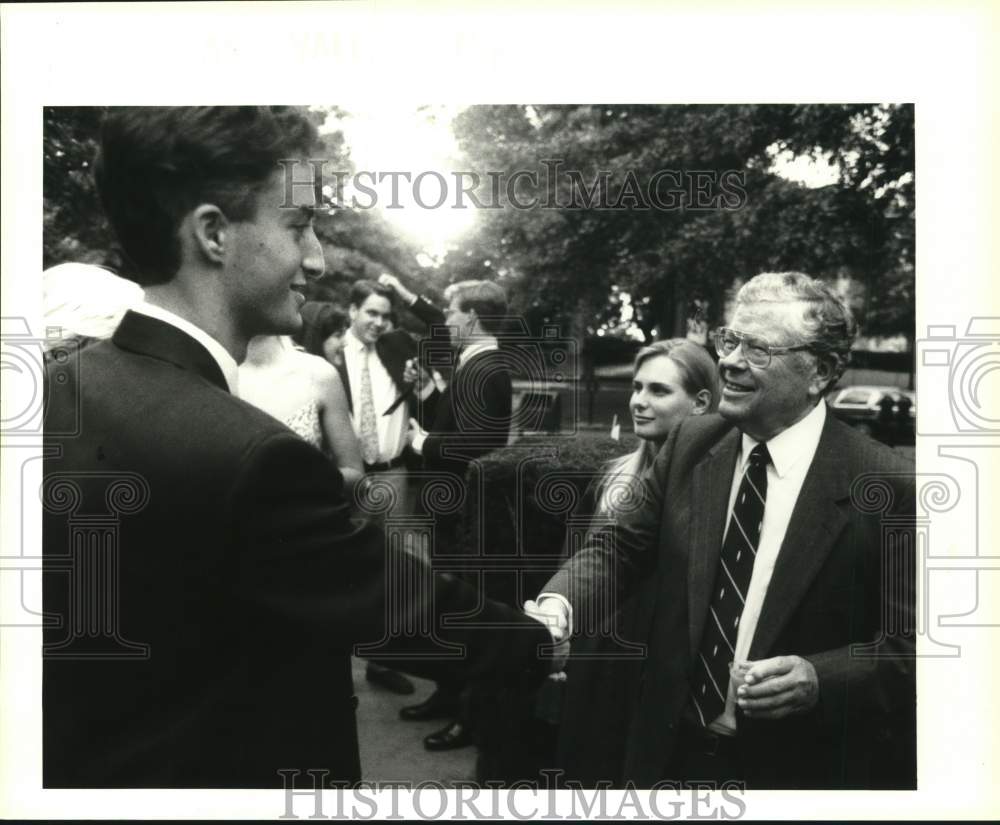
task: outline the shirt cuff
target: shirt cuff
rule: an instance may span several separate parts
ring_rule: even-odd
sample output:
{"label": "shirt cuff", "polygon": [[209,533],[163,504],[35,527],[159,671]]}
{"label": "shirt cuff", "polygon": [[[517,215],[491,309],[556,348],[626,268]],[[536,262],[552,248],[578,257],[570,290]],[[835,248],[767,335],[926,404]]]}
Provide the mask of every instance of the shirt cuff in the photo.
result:
{"label": "shirt cuff", "polygon": [[563,606],[567,620],[568,629],[567,631],[570,636],[573,632],[573,611],[572,606],[564,596],[560,594],[551,592],[543,592],[538,595],[536,602],[540,607],[544,599],[552,599],[556,600]]}
{"label": "shirt cuff", "polygon": [[419,455],[422,455],[423,446],[428,434],[427,432],[420,429],[415,431],[411,444],[411,448]]}
{"label": "shirt cuff", "polygon": [[432,380],[428,380],[420,392],[419,396],[421,401],[425,400],[432,395],[436,388],[435,382]]}

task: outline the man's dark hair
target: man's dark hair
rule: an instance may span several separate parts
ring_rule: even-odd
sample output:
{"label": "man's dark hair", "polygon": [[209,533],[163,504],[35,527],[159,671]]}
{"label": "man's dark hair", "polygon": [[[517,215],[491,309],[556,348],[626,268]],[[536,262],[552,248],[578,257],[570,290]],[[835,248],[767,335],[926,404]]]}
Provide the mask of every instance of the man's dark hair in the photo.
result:
{"label": "man's dark hair", "polygon": [[394,290],[377,282],[365,279],[361,279],[352,284],[349,296],[349,302],[351,306],[359,307],[373,294],[385,298],[390,302],[390,306],[394,308],[395,304],[394,300],[395,294]]}
{"label": "man's dark hair", "polygon": [[307,157],[317,147],[318,131],[304,110],[295,107],[235,106],[227,107],[122,107],[109,109],[102,126],[101,145],[94,172],[103,207],[132,266],[131,278],[146,287],[171,281],[180,266],[180,248],[177,231],[183,216],[201,203],[214,203],[233,221],[251,220],[255,215],[255,198],[280,168],[278,160]]}

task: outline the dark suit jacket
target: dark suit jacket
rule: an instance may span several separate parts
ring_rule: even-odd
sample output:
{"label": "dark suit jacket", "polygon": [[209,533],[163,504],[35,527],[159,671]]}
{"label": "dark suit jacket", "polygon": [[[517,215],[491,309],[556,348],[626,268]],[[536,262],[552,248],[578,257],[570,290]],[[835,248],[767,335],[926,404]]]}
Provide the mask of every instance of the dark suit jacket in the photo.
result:
{"label": "dark suit jacket", "polygon": [[435,411],[423,449],[425,465],[430,470],[443,469],[463,475],[472,460],[506,445],[509,437],[512,412],[512,385],[510,365],[502,350],[488,350],[474,355],[456,369],[450,383],[443,393],[434,392],[426,402]]}
{"label": "dark suit jacket", "polygon": [[[417,344],[405,330],[394,330],[380,335],[375,344],[375,353],[388,373],[400,396],[410,388],[402,381],[407,359],[416,357],[418,353]],[[346,393],[349,411],[353,414],[353,396],[345,358],[336,366]],[[376,409],[376,416],[382,415],[386,410]]]}
{"label": "dark suit jacket", "polygon": [[[400,394],[406,393],[410,388],[403,380],[406,363],[410,358],[417,358],[420,353],[418,344],[406,330],[398,329],[385,333],[376,340],[375,353],[385,368]],[[416,316],[430,326],[444,324],[444,314],[423,297],[419,297],[409,308]],[[343,359],[337,365],[347,397],[349,411],[353,413],[353,397],[346,364]],[[408,401],[411,406],[411,412],[416,412],[417,406],[412,395]],[[383,414],[386,410],[376,410],[377,415]],[[442,340],[446,346],[450,346],[446,340]]]}
{"label": "dark suit jacket", "polygon": [[[913,611],[913,468],[890,449],[866,439],[828,415],[814,460],[808,471],[779,554],[749,654],[751,661],[781,655],[800,655],[811,661],[819,676],[820,702],[811,712],[774,722],[737,716],[750,787],[854,788],[915,787],[915,724]],[[638,625],[649,647],[634,696],[635,710],[628,730],[623,778],[646,788],[665,777],[706,618],[721,547],[740,433],[718,416],[688,418],[671,436],[647,477],[647,502],[631,517],[621,519],[614,553],[592,540],[543,588],[566,595],[577,613],[595,609],[594,596],[616,579],[629,591],[651,586],[652,592],[641,601]],[[883,541],[883,517],[900,517],[892,526],[905,540],[894,543]],[[890,630],[875,654],[852,650],[851,645],[876,641],[884,627]],[[882,478],[859,497],[857,487],[868,478]]]}
{"label": "dark suit jacket", "polygon": [[[450,383],[443,392],[436,391],[423,402],[424,410],[430,411],[431,423],[422,450],[424,470],[430,473],[440,473],[464,479],[468,467],[473,460],[506,445],[509,437],[512,408],[512,383],[508,359],[502,350],[489,350],[475,355],[455,370]],[[463,511],[445,506],[436,515],[438,527],[436,546],[441,551],[456,552],[462,549],[458,531]],[[468,501],[465,508],[486,506],[484,502]],[[424,502],[423,507],[432,506],[429,502]]]}
{"label": "dark suit jacket", "polygon": [[[354,781],[360,777],[349,654],[356,643],[380,641],[390,618],[401,626],[419,627],[429,594],[395,593],[391,606],[386,595],[386,565],[430,589],[434,614],[472,612],[479,604],[478,594],[453,578],[437,577],[411,555],[386,549],[381,530],[352,516],[342,494],[342,479],[332,463],[276,420],[228,393],[218,365],[200,344],[168,324],[129,312],[112,339],[86,348],[76,361],[49,364],[44,477],[44,607],[60,624],[47,626],[43,684],[44,778],[45,787],[281,787],[280,768],[329,770],[331,779]],[[402,665],[423,675],[494,673],[512,679],[540,680],[545,667],[535,650],[550,639],[545,629],[513,610],[488,601],[483,616],[516,625],[513,630],[475,630],[432,622],[437,638],[466,645],[464,659]],[[409,655],[428,643],[425,636],[395,641],[395,650]]]}

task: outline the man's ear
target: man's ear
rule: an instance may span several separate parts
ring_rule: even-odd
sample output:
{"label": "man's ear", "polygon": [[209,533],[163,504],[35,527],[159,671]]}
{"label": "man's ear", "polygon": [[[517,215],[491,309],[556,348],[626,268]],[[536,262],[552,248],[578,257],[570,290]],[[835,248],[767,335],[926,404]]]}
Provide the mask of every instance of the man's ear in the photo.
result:
{"label": "man's ear", "polygon": [[220,264],[224,262],[227,251],[227,243],[230,239],[230,225],[225,215],[220,208],[212,204],[202,204],[193,210],[189,217],[190,225],[196,249],[210,262]]}
{"label": "man's ear", "polygon": [[818,395],[823,395],[832,385],[836,374],[837,362],[835,357],[827,354],[818,354],[816,358],[815,374],[812,383],[812,389]]}
{"label": "man's ear", "polygon": [[693,415],[700,415],[704,414],[709,410],[711,403],[711,391],[707,389],[703,389],[698,391],[694,397],[694,403],[690,413]]}

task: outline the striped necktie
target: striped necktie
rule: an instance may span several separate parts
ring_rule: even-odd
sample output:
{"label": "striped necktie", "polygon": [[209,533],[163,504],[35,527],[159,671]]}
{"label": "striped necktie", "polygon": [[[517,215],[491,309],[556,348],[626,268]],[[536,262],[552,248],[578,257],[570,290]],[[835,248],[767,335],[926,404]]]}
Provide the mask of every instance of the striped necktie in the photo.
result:
{"label": "striped necktie", "polygon": [[710,606],[694,672],[692,698],[702,724],[707,726],[724,711],[729,683],[729,665],[734,658],[740,619],[744,608],[759,542],[767,491],[767,466],[771,458],[764,443],[759,443],[752,449],[735,501],[720,555]]}

